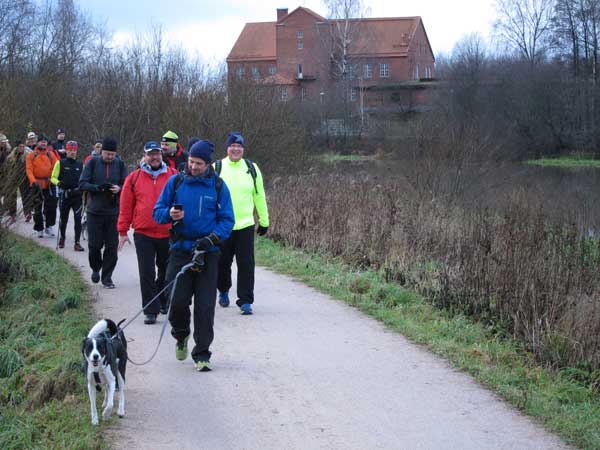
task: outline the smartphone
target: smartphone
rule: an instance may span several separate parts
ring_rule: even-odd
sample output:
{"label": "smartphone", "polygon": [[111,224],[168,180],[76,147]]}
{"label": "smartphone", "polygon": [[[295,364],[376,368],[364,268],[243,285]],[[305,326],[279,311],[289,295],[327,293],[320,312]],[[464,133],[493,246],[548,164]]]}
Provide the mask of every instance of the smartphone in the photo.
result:
{"label": "smartphone", "polygon": [[176,210],[182,210],[183,208],[182,204],[173,204],[173,208]]}

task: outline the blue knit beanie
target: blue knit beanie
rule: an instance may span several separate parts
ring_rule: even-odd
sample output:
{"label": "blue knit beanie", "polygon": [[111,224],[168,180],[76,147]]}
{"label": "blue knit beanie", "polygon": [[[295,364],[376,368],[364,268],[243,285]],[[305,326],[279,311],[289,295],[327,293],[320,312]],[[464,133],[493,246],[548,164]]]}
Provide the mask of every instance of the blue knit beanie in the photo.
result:
{"label": "blue knit beanie", "polygon": [[214,149],[214,144],[207,140],[200,140],[193,144],[190,150],[189,155],[191,157],[201,158],[203,160],[208,164],[212,164],[212,156]]}
{"label": "blue knit beanie", "polygon": [[234,131],[229,133],[226,143],[226,148],[233,144],[239,144],[243,147],[245,147],[244,139],[240,132]]}

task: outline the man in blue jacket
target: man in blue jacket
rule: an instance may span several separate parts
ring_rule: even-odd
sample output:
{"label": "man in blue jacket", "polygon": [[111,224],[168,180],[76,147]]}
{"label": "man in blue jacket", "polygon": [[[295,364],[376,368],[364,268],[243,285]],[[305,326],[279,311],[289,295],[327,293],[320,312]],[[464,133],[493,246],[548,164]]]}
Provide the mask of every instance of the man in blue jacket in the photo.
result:
{"label": "man in blue jacket", "polygon": [[[184,361],[187,357],[187,343],[190,332],[190,307],[192,294],[194,298],[194,336],[195,345],[191,353],[197,371],[210,371],[210,361],[211,353],[209,349],[214,337],[213,329],[216,297],[217,274],[219,250],[216,244],[228,238],[234,225],[234,216],[230,194],[226,185],[215,174],[211,165],[214,146],[210,141],[200,140],[193,145],[190,151],[185,173],[172,176],[165,186],[154,208],[153,215],[155,221],[160,224],[172,223],[170,253],[165,282],[170,283],[185,265],[193,260],[198,264],[177,279],[171,306],[170,319],[172,328],[171,333],[176,340],[176,358]],[[194,250],[206,253],[202,254],[195,253],[201,258],[194,257]]]}

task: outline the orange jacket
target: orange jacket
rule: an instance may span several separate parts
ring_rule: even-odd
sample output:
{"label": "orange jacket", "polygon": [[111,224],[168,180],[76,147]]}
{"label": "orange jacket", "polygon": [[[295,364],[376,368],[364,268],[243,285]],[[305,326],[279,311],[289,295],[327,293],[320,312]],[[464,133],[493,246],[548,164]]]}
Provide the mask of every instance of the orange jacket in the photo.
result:
{"label": "orange jacket", "polygon": [[54,165],[57,161],[56,157],[52,151],[47,149],[43,151],[36,148],[26,155],[26,172],[30,185],[37,181],[41,189],[46,189],[49,187],[50,179]]}

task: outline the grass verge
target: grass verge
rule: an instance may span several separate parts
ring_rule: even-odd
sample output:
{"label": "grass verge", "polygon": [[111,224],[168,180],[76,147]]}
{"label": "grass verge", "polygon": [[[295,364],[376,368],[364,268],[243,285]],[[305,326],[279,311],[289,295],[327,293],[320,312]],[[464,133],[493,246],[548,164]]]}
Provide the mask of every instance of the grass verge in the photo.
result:
{"label": "grass verge", "polygon": [[498,330],[476,323],[463,316],[453,316],[432,306],[423,297],[396,284],[386,282],[381,274],[373,271],[359,272],[333,258],[327,258],[284,247],[266,239],[258,238],[256,244],[257,263],[281,273],[288,274],[316,289],[354,306],[417,343],[426,345],[431,351],[450,360],[454,366],[474,376],[479,382],[495,391],[517,408],[535,419],[570,443],[584,449],[600,449],[600,397],[590,384],[578,380],[577,370],[551,371],[536,364],[531,355],[524,351],[519,344]]}
{"label": "grass verge", "polygon": [[558,158],[546,158],[535,160],[530,160],[526,161],[526,164],[535,165],[546,167],[573,168],[600,168],[600,160],[590,159],[587,155],[582,157],[578,156],[565,156]]}
{"label": "grass verge", "polygon": [[93,322],[88,291],[77,270],[51,251],[13,234],[3,234],[4,245],[0,246],[0,449],[103,449],[107,447],[98,428],[91,425],[88,400],[80,353],[81,342]]}

